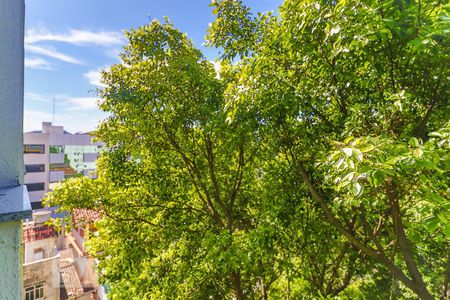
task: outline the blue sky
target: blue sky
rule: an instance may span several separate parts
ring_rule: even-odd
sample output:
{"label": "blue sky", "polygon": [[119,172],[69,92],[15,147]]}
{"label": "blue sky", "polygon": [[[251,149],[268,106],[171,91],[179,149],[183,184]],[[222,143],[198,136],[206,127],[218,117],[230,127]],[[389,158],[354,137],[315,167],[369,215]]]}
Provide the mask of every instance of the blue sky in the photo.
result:
{"label": "blue sky", "polygon": [[[97,0],[26,0],[25,51],[25,98],[24,131],[41,129],[41,121],[53,121],[53,99],[55,99],[55,125],[63,125],[69,132],[88,131],[93,130],[105,114],[96,108],[96,90],[99,78],[98,70],[119,62],[118,55],[126,41],[123,34],[124,29],[134,28],[147,23],[154,18],[162,20],[163,16],[168,16],[174,25],[187,34],[202,51],[208,59],[215,60],[217,56],[216,50],[202,46],[208,25],[214,19],[209,6],[210,0]],[[276,10],[282,0],[248,0],[244,2],[252,8],[254,12]]]}

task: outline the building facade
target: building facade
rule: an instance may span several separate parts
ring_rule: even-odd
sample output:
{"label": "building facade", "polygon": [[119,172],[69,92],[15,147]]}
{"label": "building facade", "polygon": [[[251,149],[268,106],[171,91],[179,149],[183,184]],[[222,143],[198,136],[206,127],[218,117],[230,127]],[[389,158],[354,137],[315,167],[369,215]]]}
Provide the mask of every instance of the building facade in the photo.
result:
{"label": "building facade", "polygon": [[24,0],[0,0],[0,136],[2,140],[0,144],[0,299],[11,300],[22,299],[22,252],[21,248],[22,238],[22,220],[31,217],[31,211],[26,190],[23,185],[23,159],[22,155],[23,139],[23,113],[24,63]]}
{"label": "building facade", "polygon": [[[102,293],[97,281],[94,259],[87,255],[84,246],[84,238],[75,230],[65,233],[64,225],[59,232],[52,226],[47,224],[52,213],[50,210],[33,211],[33,219],[24,223],[24,245],[25,259],[23,281],[24,279],[24,286],[25,300],[42,300],[46,299],[59,300],[71,299],[84,300],[98,300]],[[73,218],[81,214],[78,212],[73,212]],[[86,215],[90,211],[80,210],[84,213],[80,215]],[[94,215],[98,218],[98,214]]]}
{"label": "building facade", "polygon": [[92,136],[88,133],[77,133],[73,134],[66,132],[62,126],[55,126],[48,122],[42,122],[42,130],[24,133],[24,148],[23,148],[25,168],[25,173],[24,182],[28,189],[30,199],[33,210],[42,208],[41,200],[48,191],[52,190],[54,186],[64,179],[80,176],[86,176],[95,177],[96,161],[102,144],[98,142],[92,142]]}

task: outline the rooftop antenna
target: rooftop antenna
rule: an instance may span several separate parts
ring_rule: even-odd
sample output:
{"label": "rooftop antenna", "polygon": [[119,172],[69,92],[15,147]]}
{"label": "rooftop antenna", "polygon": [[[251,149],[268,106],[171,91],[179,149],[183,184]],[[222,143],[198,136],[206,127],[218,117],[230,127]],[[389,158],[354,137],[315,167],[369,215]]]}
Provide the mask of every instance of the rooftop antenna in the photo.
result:
{"label": "rooftop antenna", "polygon": [[55,125],[55,97],[53,97],[53,115],[52,124]]}

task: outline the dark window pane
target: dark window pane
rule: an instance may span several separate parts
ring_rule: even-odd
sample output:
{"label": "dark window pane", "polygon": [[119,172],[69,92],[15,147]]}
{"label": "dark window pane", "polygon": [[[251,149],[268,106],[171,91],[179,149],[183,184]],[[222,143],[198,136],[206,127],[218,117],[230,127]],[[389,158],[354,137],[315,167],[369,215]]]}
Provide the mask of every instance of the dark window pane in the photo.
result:
{"label": "dark window pane", "polygon": [[43,208],[42,203],[43,202],[38,201],[40,202],[31,202],[31,204],[32,210],[34,210]]}
{"label": "dark window pane", "polygon": [[26,184],[27,188],[29,192],[34,191],[40,191],[45,190],[45,183],[28,183],[30,184]]}
{"label": "dark window pane", "polygon": [[28,154],[35,153],[40,154],[44,154],[45,152],[45,145],[39,144],[25,144],[24,147],[24,153]]}
{"label": "dark window pane", "polygon": [[43,164],[33,164],[31,165],[25,165],[26,172],[30,173],[39,172],[44,172],[45,170],[45,165]]}

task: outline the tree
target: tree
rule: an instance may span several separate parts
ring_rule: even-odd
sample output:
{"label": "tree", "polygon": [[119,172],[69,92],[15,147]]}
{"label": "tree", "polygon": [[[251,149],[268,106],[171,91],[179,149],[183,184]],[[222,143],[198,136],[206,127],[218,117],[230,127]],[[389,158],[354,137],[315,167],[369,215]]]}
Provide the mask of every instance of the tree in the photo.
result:
{"label": "tree", "polygon": [[258,152],[261,143],[255,118],[246,116],[232,125],[226,123],[225,103],[223,95],[224,79],[218,79],[212,63],[205,59],[186,37],[169,23],[154,22],[127,33],[129,43],[121,57],[123,62],[112,67],[102,75],[106,87],[101,91],[102,109],[110,114],[97,131],[97,138],[105,143],[105,149],[98,163],[98,180],[84,178],[71,180],[50,195],[48,202],[66,210],[81,207],[99,210],[106,217],[98,224],[99,238],[92,238],[91,251],[99,260],[100,277],[112,287],[113,294],[121,298],[183,299],[230,298],[231,293],[236,299],[253,298],[258,294],[263,298],[267,297],[267,290],[276,275],[274,267],[277,252],[266,245],[274,231],[259,217],[260,185],[256,168],[261,158]]}
{"label": "tree", "polygon": [[449,241],[448,168],[449,164],[448,123],[449,110],[448,103],[448,3],[429,1],[284,1],[279,18],[269,14],[252,17],[249,10],[240,1],[225,0],[213,2],[218,17],[210,29],[209,43],[224,49],[223,60],[241,59],[236,63],[239,75],[227,88],[230,120],[242,112],[256,111],[265,122],[261,123],[277,143],[278,150],[300,184],[298,188],[309,193],[304,199],[320,207],[324,218],[355,248],[370,259],[373,266],[401,283],[422,299],[434,299],[442,290],[442,298],[449,292]]}
{"label": "tree", "polygon": [[224,299],[284,299],[330,297],[392,298],[401,293],[404,298],[432,299],[449,292],[450,272],[450,213],[448,180],[450,135],[448,96],[448,2],[410,1],[327,1],[285,0],[277,17],[270,13],[253,16],[250,9],[237,0],[212,1],[216,18],[209,31],[208,43],[223,50],[220,75],[185,36],[168,23],[153,22],[128,33],[129,43],[121,57],[123,61],[104,72],[101,108],[110,114],[97,131],[97,136],[107,146],[98,163],[98,179],[76,178],[68,181],[48,196],[47,203],[64,209],[85,208],[100,210],[105,218],[98,223],[98,236],[90,239],[90,252],[98,258],[100,278],[111,285],[113,294],[121,298],[146,299]]}

